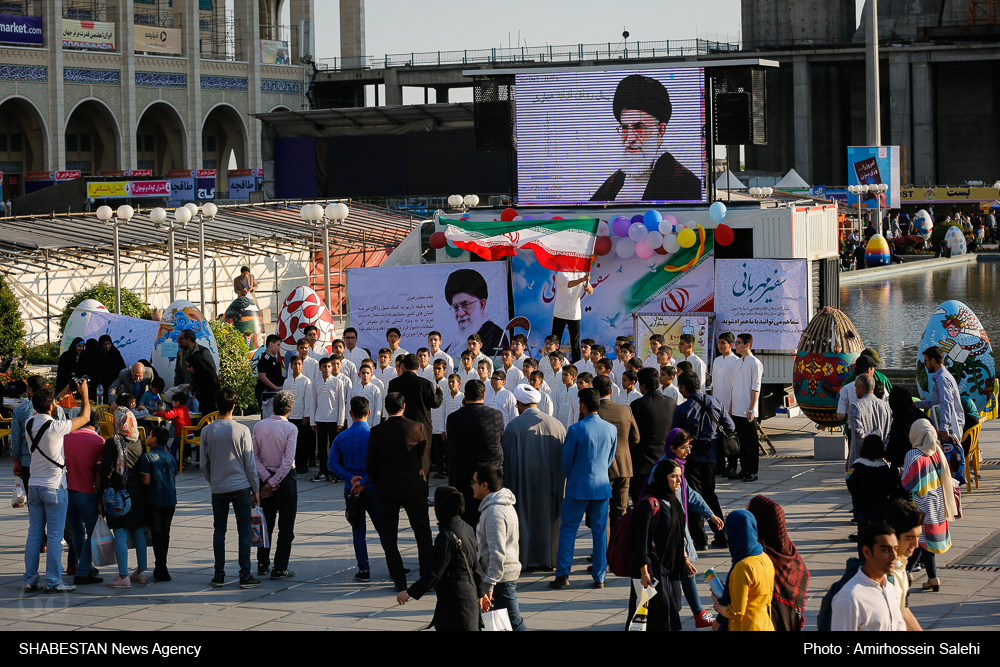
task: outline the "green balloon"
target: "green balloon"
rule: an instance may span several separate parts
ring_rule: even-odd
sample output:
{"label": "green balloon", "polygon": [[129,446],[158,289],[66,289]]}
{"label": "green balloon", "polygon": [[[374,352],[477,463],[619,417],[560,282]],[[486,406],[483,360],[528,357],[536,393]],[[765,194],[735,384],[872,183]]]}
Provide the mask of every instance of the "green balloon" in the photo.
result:
{"label": "green balloon", "polygon": [[461,256],[464,251],[461,248],[457,247],[446,246],[446,252],[449,257],[453,258],[457,258]]}

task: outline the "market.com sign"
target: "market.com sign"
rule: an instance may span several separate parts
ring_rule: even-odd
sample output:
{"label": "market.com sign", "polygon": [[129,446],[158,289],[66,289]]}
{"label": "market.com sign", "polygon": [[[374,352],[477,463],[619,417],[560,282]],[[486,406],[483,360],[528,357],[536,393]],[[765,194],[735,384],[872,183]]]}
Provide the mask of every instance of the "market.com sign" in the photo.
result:
{"label": "market.com sign", "polygon": [[41,17],[0,14],[0,42],[39,46],[43,45],[43,25]]}

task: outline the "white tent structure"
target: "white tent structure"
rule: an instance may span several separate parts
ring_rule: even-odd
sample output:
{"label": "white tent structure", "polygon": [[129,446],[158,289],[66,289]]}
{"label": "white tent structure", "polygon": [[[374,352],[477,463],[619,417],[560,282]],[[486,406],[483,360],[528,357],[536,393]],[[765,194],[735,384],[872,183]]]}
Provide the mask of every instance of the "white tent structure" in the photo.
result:
{"label": "white tent structure", "polygon": [[778,190],[791,191],[809,189],[812,187],[793,169],[790,169],[788,173],[773,187]]}
{"label": "white tent structure", "polygon": [[748,187],[742,183],[729,169],[720,175],[715,184],[715,188],[718,190],[744,190]]}

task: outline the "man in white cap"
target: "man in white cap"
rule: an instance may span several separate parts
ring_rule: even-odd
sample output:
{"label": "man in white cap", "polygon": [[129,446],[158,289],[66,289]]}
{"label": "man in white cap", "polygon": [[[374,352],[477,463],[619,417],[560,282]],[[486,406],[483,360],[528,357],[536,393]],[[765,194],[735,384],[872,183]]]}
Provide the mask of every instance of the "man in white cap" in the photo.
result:
{"label": "man in white cap", "polygon": [[551,569],[555,567],[561,513],[564,478],[561,462],[566,429],[557,419],[539,410],[537,404],[542,398],[540,391],[526,384],[521,384],[512,389],[520,415],[506,425],[502,441],[505,486],[520,500],[515,506],[520,527],[519,538],[519,556],[524,569]]}

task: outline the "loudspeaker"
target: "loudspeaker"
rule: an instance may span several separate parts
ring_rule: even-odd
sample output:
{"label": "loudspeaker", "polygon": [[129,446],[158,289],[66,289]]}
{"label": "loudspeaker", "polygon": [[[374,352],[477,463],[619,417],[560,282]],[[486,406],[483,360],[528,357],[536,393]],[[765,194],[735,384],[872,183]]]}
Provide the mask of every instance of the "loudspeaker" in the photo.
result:
{"label": "loudspeaker", "polygon": [[493,78],[475,82],[474,89],[474,114],[476,151],[512,151],[515,147],[515,134],[514,89],[513,78]]}
{"label": "loudspeaker", "polygon": [[713,99],[714,142],[719,145],[744,145],[748,144],[763,145],[767,143],[766,132],[766,105],[765,74],[762,69],[735,68],[716,68],[712,69]]}

